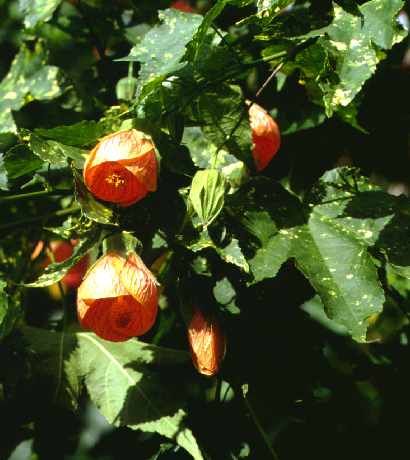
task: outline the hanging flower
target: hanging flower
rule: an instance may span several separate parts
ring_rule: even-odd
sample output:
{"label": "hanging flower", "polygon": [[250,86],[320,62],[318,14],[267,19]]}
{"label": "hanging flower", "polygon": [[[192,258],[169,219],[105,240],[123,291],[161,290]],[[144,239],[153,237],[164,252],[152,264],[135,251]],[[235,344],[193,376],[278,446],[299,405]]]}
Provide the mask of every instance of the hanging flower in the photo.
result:
{"label": "hanging flower", "polygon": [[188,327],[188,338],[190,346],[192,359],[194,366],[200,373],[208,376],[212,376],[218,373],[222,361],[225,353],[226,346],[226,342],[224,334],[218,321],[213,317],[208,317],[198,308],[194,308],[194,312]]}
{"label": "hanging flower", "polygon": [[183,12],[192,13],[194,12],[194,9],[187,0],[177,0],[173,2],[172,2],[170,6],[171,8],[176,9]]}
{"label": "hanging flower", "polygon": [[280,130],[277,124],[271,116],[260,106],[254,103],[250,103],[249,112],[250,125],[252,130],[253,148],[252,154],[255,162],[257,171],[261,171],[266,168],[279,149],[281,142]]}
{"label": "hanging flower", "polygon": [[154,143],[150,137],[138,130],[132,129],[114,133],[103,138],[90,153],[86,161],[83,174],[85,184],[92,194],[102,200],[116,203],[122,206],[129,206],[145,197],[148,192],[157,190],[157,162]]}
{"label": "hanging flower", "polygon": [[77,309],[79,320],[84,328],[92,330],[101,338],[112,341],[124,341],[136,336],[145,334],[154,324],[158,308],[158,292],[156,279],[144,264],[140,257],[134,252],[130,253],[125,257],[116,252],[112,251],[99,259],[86,275],[78,290]]}

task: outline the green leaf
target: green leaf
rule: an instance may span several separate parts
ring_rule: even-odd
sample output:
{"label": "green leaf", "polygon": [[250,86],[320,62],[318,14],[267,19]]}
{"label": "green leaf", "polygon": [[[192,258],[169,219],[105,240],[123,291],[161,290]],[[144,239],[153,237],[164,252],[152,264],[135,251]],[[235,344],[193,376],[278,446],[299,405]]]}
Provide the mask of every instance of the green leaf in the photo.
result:
{"label": "green leaf", "polygon": [[92,121],[82,121],[72,125],[60,126],[48,129],[39,128],[34,130],[35,134],[46,139],[50,139],[69,146],[82,147],[89,147],[94,145],[102,137],[110,132],[110,122],[102,120],[98,122]]}
{"label": "green leaf", "polygon": [[[346,12],[340,5],[334,4],[334,20],[329,26],[310,32],[306,37],[320,36],[317,43],[304,50],[303,54],[308,54],[314,48],[317,52],[314,59],[308,61],[308,65],[302,65],[302,70],[308,79],[312,80],[307,85],[310,92],[321,92],[328,117],[340,106],[347,107],[359,92],[365,83],[373,74],[382,56],[373,45],[377,45],[384,49],[389,49],[396,43],[403,39],[406,34],[398,28],[396,21],[397,14],[404,2],[396,0],[392,2],[388,0],[372,0],[358,7],[364,18]],[[336,66],[335,70],[336,78],[332,73],[328,60],[333,60]],[[311,69],[316,67],[316,72],[311,75]],[[318,55],[321,47],[322,58]]]}
{"label": "green leaf", "polygon": [[135,95],[137,84],[137,79],[134,77],[128,76],[121,79],[117,82],[116,89],[116,93],[117,99],[127,101],[132,101]]}
{"label": "green leaf", "polygon": [[14,147],[8,151],[4,157],[3,163],[5,171],[7,175],[8,180],[16,179],[23,176],[30,174],[42,167],[43,161],[31,152],[29,148],[25,145],[20,144]]}
{"label": "green leaf", "polygon": [[217,170],[213,169],[207,169],[209,170],[198,171],[193,178],[189,194],[189,198],[192,205],[199,218],[202,225],[206,228],[212,223],[222,210],[224,205],[225,189],[226,185],[225,180],[221,173]]}
{"label": "green leaf", "polygon": [[357,169],[344,167],[332,170],[325,173],[307,196],[306,201],[307,205],[320,215],[336,219],[335,223],[344,231],[354,233],[356,239],[360,240],[365,246],[373,246],[378,240],[381,233],[392,220],[397,208],[397,199],[384,192],[378,187],[371,184],[367,178],[360,176]]}
{"label": "green leaf", "polygon": [[[185,384],[183,378],[178,376],[178,369],[190,360],[189,353],[155,346],[134,339],[120,343],[109,342],[101,339],[91,333],[65,333],[62,367],[64,374],[64,384],[77,386],[79,382],[84,382],[91,399],[108,422],[116,426],[125,426],[151,433],[157,433],[173,440],[190,453],[195,460],[202,460],[203,456],[191,431],[185,424],[186,414],[184,407],[186,396],[184,389]],[[61,343],[61,334],[30,328],[24,332],[31,348],[40,355],[51,355],[54,363],[59,363],[57,343]],[[167,391],[163,391],[165,384]]]}
{"label": "green leaf", "polygon": [[42,287],[49,286],[58,282],[63,278],[72,267],[99,243],[101,235],[99,229],[94,229],[85,238],[81,239],[77,245],[75,246],[71,257],[61,262],[52,263],[46,267],[43,274],[34,282],[25,284],[28,287]]}
{"label": "green leaf", "polygon": [[34,362],[34,370],[36,377],[42,379],[42,384],[48,385],[52,400],[67,404],[73,408],[77,408],[82,384],[81,377],[69,360],[77,345],[77,339],[75,334],[65,332],[61,333],[29,326],[23,326],[20,330],[25,340],[25,345],[35,357]]}
{"label": "green leaf", "polygon": [[159,18],[162,24],[154,27],[145,35],[141,42],[132,49],[129,56],[123,60],[130,61],[137,61],[141,63],[141,67],[138,79],[139,92],[149,83],[154,83],[154,87],[159,83],[167,76],[181,69],[185,64],[181,62],[186,50],[186,46],[192,38],[203,20],[201,15],[184,13],[174,9],[167,9],[169,10],[159,11]]}
{"label": "green leaf", "polygon": [[236,238],[232,238],[229,244],[223,248],[217,247],[216,249],[221,258],[226,262],[235,265],[247,273],[249,273],[249,266],[247,261],[239,245],[239,241]]}
{"label": "green leaf", "polygon": [[249,262],[250,269],[254,278],[251,284],[257,283],[265,279],[275,277],[283,263],[289,258],[291,247],[291,240],[288,235],[286,230],[282,230],[282,233],[276,235],[270,238],[267,243],[257,250],[254,257]]}
{"label": "green leaf", "polygon": [[23,14],[25,15],[24,19],[24,23],[25,27],[30,28],[34,27],[38,22],[45,22],[49,20],[61,2],[61,0],[19,0],[19,7]]}
{"label": "green leaf", "polygon": [[44,227],[46,231],[53,233],[63,239],[68,240],[77,236],[87,231],[88,231],[88,226],[89,222],[85,222],[76,218],[77,217],[69,216],[62,224],[61,226],[57,227]]}
{"label": "green leaf", "polygon": [[7,319],[9,306],[8,303],[8,297],[5,291],[3,290],[6,288],[7,284],[6,282],[0,279],[0,340],[5,335],[8,328],[7,327]]}
{"label": "green leaf", "polygon": [[380,236],[390,228],[394,212],[395,199],[371,184],[354,169],[348,168],[340,168],[328,172],[322,177],[307,198],[307,204],[310,211],[308,222],[304,225],[292,230],[292,255],[296,260],[296,264],[309,280],[323,302],[325,311],[329,318],[344,326],[357,341],[365,341],[367,326],[366,319],[372,315],[382,311],[384,300],[384,294],[378,278],[377,269],[367,248],[373,245],[380,245]]}
{"label": "green leaf", "polygon": [[302,304],[300,308],[306,312],[314,321],[316,321],[324,327],[339,335],[348,335],[348,332],[346,328],[335,321],[330,319],[325,313],[323,304],[319,296],[317,295],[311,299]]}
{"label": "green leaf", "polygon": [[0,133],[17,133],[17,129],[12,115],[12,111],[16,111],[32,100],[49,100],[55,98],[61,94],[61,90],[58,80],[59,69],[54,66],[45,65],[45,54],[39,44],[33,52],[23,46],[13,61],[8,73],[0,84]]}
{"label": "green leaf", "polygon": [[202,131],[200,127],[186,127],[184,133],[182,143],[188,146],[193,163],[199,168],[204,169],[214,168],[219,170],[223,175],[233,190],[239,188],[247,176],[247,169],[244,163],[223,149],[218,151],[217,146],[208,140]]}
{"label": "green leaf", "polygon": [[214,249],[221,259],[227,263],[234,265],[249,274],[249,265],[236,238],[231,238],[229,244],[224,247],[222,247],[214,242],[206,229],[204,229],[199,234],[199,238],[187,244],[187,247],[193,252],[198,252],[204,249],[210,248]]}
{"label": "green leaf", "polygon": [[336,219],[322,215],[318,212],[313,211],[306,225],[294,230],[289,236],[293,240],[292,255],[296,260],[297,267],[303,272],[319,295],[324,305],[326,314],[340,325],[344,326],[356,341],[365,342],[367,328],[366,319],[370,316],[383,310],[384,293],[379,281],[376,267],[361,240],[356,237],[356,233],[348,230],[338,223]]}
{"label": "green leaf", "polygon": [[86,152],[75,147],[64,145],[56,141],[50,140],[45,140],[34,134],[30,135],[30,147],[34,153],[44,161],[49,162],[52,166],[59,167],[63,167],[67,166],[67,159],[74,160],[76,168],[81,168],[84,164],[84,159]]}
{"label": "green leaf", "polygon": [[391,49],[393,45],[401,41],[408,34],[405,30],[400,28],[397,22],[393,20],[398,14],[404,6],[404,1],[400,0],[371,0],[359,6],[359,9],[363,15],[364,19],[363,33],[367,35],[375,44],[384,49]]}
{"label": "green leaf", "polygon": [[0,190],[8,191],[8,177],[6,168],[3,154],[0,153]]}
{"label": "green leaf", "polygon": [[253,247],[254,256],[248,260],[253,279],[252,284],[275,276],[283,263],[290,257],[291,243],[289,233],[293,227],[297,227],[304,222],[301,204],[298,200],[278,184],[267,178],[259,177],[253,179],[232,196],[228,204],[229,213],[234,217],[255,240]]}
{"label": "green leaf", "polygon": [[227,4],[231,0],[217,0],[216,4],[208,11],[198,29],[189,46],[190,51],[193,50],[193,55],[189,57],[193,60],[195,60],[201,52],[201,48],[205,40],[208,30],[211,26],[213,22],[222,12]]}
{"label": "green leaf", "polygon": [[239,314],[240,311],[235,302],[236,296],[236,292],[229,279],[225,277],[221,280],[217,281],[213,289],[213,292],[215,299],[223,308],[225,310],[231,314]]}
{"label": "green leaf", "polygon": [[[116,425],[125,425],[131,428],[149,432],[156,432],[171,439],[175,438],[176,442],[186,449],[196,459],[202,458],[196,442],[190,430],[184,427],[185,412],[176,401],[171,399],[163,390],[162,383],[152,366],[153,365],[165,366],[170,364],[174,366],[189,361],[188,353],[165,349],[133,340],[121,344],[104,341],[91,334],[80,333],[78,337],[78,345],[74,358],[78,364],[79,371],[85,378],[86,385],[91,398],[108,421]],[[169,379],[169,389],[173,388]]]}
{"label": "green leaf", "polygon": [[[393,215],[400,209],[395,199],[375,187],[353,169],[339,168],[328,172],[320,179],[306,199],[305,210],[297,199],[266,178],[254,179],[233,196],[228,205],[229,212],[256,239],[254,256],[249,262],[255,282],[275,276],[282,263],[289,258],[295,259],[297,267],[304,273],[321,299],[328,317],[342,326],[358,341],[366,341],[367,318],[383,309],[384,294],[379,281],[376,266],[367,248],[377,244],[394,257],[393,240],[402,241],[404,237],[397,237],[399,228],[406,232],[409,227],[394,223]],[[405,248],[405,260],[410,260],[410,251]]]}
{"label": "green leaf", "polygon": [[224,147],[233,155],[246,164],[251,168],[255,167],[251,153],[252,149],[252,139],[247,106],[242,96],[241,90],[235,86],[222,85],[219,89],[201,94],[198,103],[198,113],[204,134],[216,145],[218,150]]}
{"label": "green leaf", "polygon": [[12,293],[6,292],[7,282],[3,279],[4,277],[0,272],[0,344],[2,339],[11,333],[16,322],[20,317],[22,312],[21,305],[21,291],[16,291]]}
{"label": "green leaf", "polygon": [[250,23],[258,23],[260,26],[265,27],[269,24],[288,6],[294,2],[291,0],[256,0],[257,13],[246,18],[240,21],[241,26],[242,25]]}
{"label": "green leaf", "polygon": [[320,39],[318,43],[332,55],[337,60],[336,71],[339,79],[339,83],[335,85],[323,83],[324,97],[324,103],[329,116],[335,108],[340,105],[345,107],[350,103],[361,89],[366,80],[370,78],[375,71],[379,59],[368,37],[362,34],[361,27],[361,19],[346,12],[341,8],[335,6],[335,20],[327,29],[328,39]]}
{"label": "green leaf", "polygon": [[357,102],[357,97],[356,100],[352,101],[348,106],[344,107],[340,106],[337,110],[337,115],[345,122],[351,125],[352,127],[365,134],[368,134],[368,131],[362,127],[359,123],[358,119],[359,109]]}
{"label": "green leaf", "polygon": [[103,252],[106,253],[110,251],[114,251],[127,253],[132,252],[141,252],[142,248],[142,244],[140,240],[131,233],[127,231],[121,231],[123,232],[116,233],[104,239],[103,246]]}
{"label": "green leaf", "polygon": [[75,188],[75,193],[76,199],[80,205],[83,214],[88,218],[96,222],[101,224],[118,225],[112,209],[108,207],[96,200],[86,187],[82,179],[80,172],[75,168],[73,169]]}
{"label": "green leaf", "polygon": [[284,107],[284,110],[280,110],[278,116],[276,118],[281,130],[281,134],[284,135],[292,134],[299,131],[314,128],[324,123],[326,119],[326,115],[323,108],[305,101],[303,105],[293,108],[293,110],[288,112],[289,104]]}

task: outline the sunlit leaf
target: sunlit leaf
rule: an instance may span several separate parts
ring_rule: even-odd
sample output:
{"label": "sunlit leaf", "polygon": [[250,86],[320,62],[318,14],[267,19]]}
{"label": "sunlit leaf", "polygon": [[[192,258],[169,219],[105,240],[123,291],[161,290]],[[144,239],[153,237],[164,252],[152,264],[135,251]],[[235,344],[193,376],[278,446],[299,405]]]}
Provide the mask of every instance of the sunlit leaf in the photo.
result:
{"label": "sunlit leaf", "polygon": [[9,72],[0,83],[0,133],[17,133],[17,128],[13,118],[12,111],[17,111],[31,100],[49,100],[61,95],[61,88],[59,84],[59,68],[45,64],[45,54],[39,44],[34,51],[30,51],[27,47],[22,47],[12,62]]}
{"label": "sunlit leaf", "polygon": [[[64,378],[62,385],[77,387],[83,381],[91,398],[103,416],[112,424],[160,434],[174,440],[191,454],[194,459],[202,460],[203,456],[191,431],[186,425],[187,416],[183,404],[184,392],[182,391],[183,381],[175,370],[177,366],[182,367],[190,358],[187,352],[159,347],[135,340],[119,343],[105,341],[90,333],[65,333],[63,355],[58,354],[59,347],[55,345],[62,340],[61,334],[30,328],[24,332],[31,348],[41,355],[46,355],[55,363],[62,358]],[[167,392],[163,392],[163,385],[166,381]],[[159,371],[168,370],[168,374]],[[54,379],[61,376],[52,375]]]}
{"label": "sunlit leaf", "polygon": [[209,170],[198,171],[193,178],[189,195],[189,199],[203,226],[205,227],[209,226],[222,210],[224,204],[225,188],[225,180],[221,173],[214,169],[207,169]]}
{"label": "sunlit leaf", "polygon": [[24,25],[29,28],[33,27],[40,21],[44,22],[49,20],[61,2],[61,0],[19,0],[19,8],[25,14],[24,21]]}

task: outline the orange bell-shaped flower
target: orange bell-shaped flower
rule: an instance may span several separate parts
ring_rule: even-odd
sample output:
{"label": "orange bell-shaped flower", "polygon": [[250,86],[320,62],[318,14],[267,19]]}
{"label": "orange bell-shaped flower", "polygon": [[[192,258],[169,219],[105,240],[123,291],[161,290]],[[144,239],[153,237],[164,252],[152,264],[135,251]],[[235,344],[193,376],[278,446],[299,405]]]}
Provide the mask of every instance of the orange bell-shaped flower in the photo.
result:
{"label": "orange bell-shaped flower", "polygon": [[134,252],[130,253],[125,257],[116,252],[109,252],[98,260],[86,275],[78,290],[77,303],[77,309],[79,320],[84,328],[90,329],[103,339],[113,341],[124,341],[136,336],[145,334],[153,325],[157,316],[158,304],[158,296],[157,281],[138,255]]}
{"label": "orange bell-shaped flower", "polygon": [[261,171],[266,168],[279,149],[281,142],[281,137],[279,128],[277,124],[274,120],[262,107],[255,103],[251,103],[249,109],[249,116],[253,142],[253,150],[252,152],[257,171]]}
{"label": "orange bell-shaped flower", "polygon": [[218,321],[215,317],[207,316],[198,308],[194,308],[194,311],[188,327],[188,336],[193,364],[200,373],[208,376],[212,376],[218,373],[220,366],[225,354],[226,344],[225,336]]}
{"label": "orange bell-shaped flower", "polygon": [[117,132],[104,137],[94,148],[90,153],[86,161],[83,174],[85,184],[92,194],[102,200],[116,203],[122,206],[129,206],[145,197],[148,192],[157,190],[157,162],[154,143],[150,137],[138,130],[132,129],[130,130]]}

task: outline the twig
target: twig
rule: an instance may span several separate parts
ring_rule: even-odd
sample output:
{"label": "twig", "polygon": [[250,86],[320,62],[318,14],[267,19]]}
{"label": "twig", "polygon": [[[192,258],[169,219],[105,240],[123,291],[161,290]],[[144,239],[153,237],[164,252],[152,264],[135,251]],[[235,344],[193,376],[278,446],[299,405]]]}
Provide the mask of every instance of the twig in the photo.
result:
{"label": "twig", "polygon": [[[224,141],[218,148],[215,155],[214,162],[216,165],[216,159],[220,150],[221,150],[232,137],[235,133],[237,129],[238,129],[244,118],[249,109],[255,102],[251,101],[249,107],[245,106],[237,122],[234,126],[229,134]],[[270,82],[280,70],[284,64],[284,60],[279,64],[278,64],[268,77],[263,83],[255,95],[257,99]]]}
{"label": "twig", "polygon": [[279,460],[279,458],[269,439],[260,422],[258,419],[256,414],[252,406],[243,391],[241,391],[243,399],[251,417],[265,444],[270,453],[272,458],[275,460]]}
{"label": "twig", "polygon": [[279,64],[278,64],[261,86],[255,95],[255,96],[257,99],[270,82],[277,74],[283,66],[284,65],[284,61],[283,61]]}
{"label": "twig", "polygon": [[[53,399],[53,402],[56,403],[60,391],[62,379],[63,365],[63,358],[64,350],[65,336],[67,321],[67,312],[68,306],[66,300],[65,293],[62,284],[61,280],[57,282],[62,302],[63,310],[63,316],[61,321],[62,325],[62,328],[59,345],[58,359],[57,382],[55,391]],[[47,250],[48,255],[52,263],[55,263],[56,261],[53,253],[51,247],[48,247]]]}
{"label": "twig", "polygon": [[241,67],[243,64],[243,63],[240,57],[238,56],[237,52],[233,46],[227,41],[225,37],[220,31],[213,23],[212,26],[213,29],[221,39],[221,40],[231,51],[236,60],[239,64]]}
{"label": "twig", "polygon": [[44,222],[54,217],[61,217],[66,215],[73,214],[80,211],[80,208],[77,204],[68,208],[51,213],[35,217],[23,219],[6,224],[0,226],[0,231],[13,229],[31,223],[44,220]]}
{"label": "twig", "polygon": [[221,400],[222,379],[219,375],[218,375],[216,377],[216,383],[214,401],[218,404]]}
{"label": "twig", "polygon": [[72,191],[70,190],[43,190],[41,191],[33,192],[22,194],[18,194],[1,197],[0,198],[0,203],[22,200],[26,199],[30,199],[43,196],[49,196],[56,195],[56,196],[60,195],[64,195],[72,193]]}
{"label": "twig", "polygon": [[181,105],[180,101],[172,107],[165,112],[164,112],[163,116],[167,116],[177,111],[181,111],[188,105],[200,94],[208,88],[220,83],[239,76],[241,72],[243,72],[248,68],[250,68],[262,63],[266,63],[289,55],[289,51],[283,51],[263,58],[247,62],[241,62],[239,66],[240,67],[232,68],[227,72],[219,77],[213,80],[204,80],[201,84],[201,81],[196,89],[189,94],[188,100]]}

